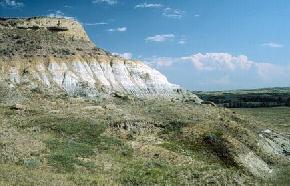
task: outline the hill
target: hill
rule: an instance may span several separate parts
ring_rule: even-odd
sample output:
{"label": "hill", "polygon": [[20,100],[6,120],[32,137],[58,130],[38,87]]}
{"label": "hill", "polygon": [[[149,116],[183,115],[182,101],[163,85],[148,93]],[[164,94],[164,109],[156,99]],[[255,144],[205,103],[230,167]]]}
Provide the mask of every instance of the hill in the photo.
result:
{"label": "hill", "polygon": [[201,104],[202,100],[192,93],[168,82],[165,76],[139,61],[127,60],[98,48],[90,41],[81,25],[72,19],[38,17],[22,19],[0,19],[0,55],[0,185],[205,185],[209,184],[224,185],[238,185],[265,184],[277,181],[282,173],[287,178],[288,172],[281,172],[281,167],[289,165],[290,143],[289,136],[285,133],[266,128],[257,121],[228,109],[216,107],[212,104]]}
{"label": "hill", "polygon": [[[43,91],[52,90],[54,94],[61,93],[65,93],[71,96],[99,97],[116,92],[120,92],[132,94],[141,97],[154,97],[170,95],[182,93],[181,87],[168,82],[165,76],[139,61],[127,60],[98,48],[92,43],[81,25],[77,21],[69,19],[59,18],[35,17],[36,18],[14,19],[0,19],[0,27],[1,31],[0,40],[0,49],[1,79],[10,82],[11,86],[21,85],[25,84],[28,89],[37,89],[37,91]],[[191,96],[198,101],[199,101],[195,95]]]}

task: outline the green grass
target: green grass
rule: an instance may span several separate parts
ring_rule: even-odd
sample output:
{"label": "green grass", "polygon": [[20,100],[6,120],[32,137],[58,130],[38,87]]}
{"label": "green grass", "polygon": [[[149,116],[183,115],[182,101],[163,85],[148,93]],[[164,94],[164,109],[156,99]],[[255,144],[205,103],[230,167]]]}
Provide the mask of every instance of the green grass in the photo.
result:
{"label": "green grass", "polygon": [[[230,111],[204,105],[197,105],[178,102],[174,103],[163,101],[125,101],[121,99],[97,102],[48,97],[43,100],[32,101],[31,103],[23,103],[28,109],[24,111],[11,110],[6,106],[0,106],[0,123],[3,122],[3,131],[8,131],[7,135],[4,135],[5,140],[0,142],[8,150],[21,145],[20,140],[26,140],[27,136],[44,143],[44,149],[22,156],[7,152],[7,156],[16,156],[20,163],[6,162],[0,172],[10,171],[7,166],[17,166],[19,173],[14,175],[15,180],[21,180],[20,176],[28,177],[24,171],[34,172],[34,182],[29,182],[26,178],[22,183],[29,185],[37,185],[41,180],[36,178],[39,170],[43,170],[39,176],[46,175],[50,177],[60,176],[64,182],[74,185],[104,185],[108,184],[139,185],[183,185],[209,183],[234,185],[235,180],[240,179],[248,183],[253,183],[255,179],[245,172],[239,172],[239,177],[230,177],[237,174],[238,168],[233,166],[226,166],[219,156],[220,150],[225,147],[223,141],[217,140],[217,149],[206,145],[203,140],[205,136],[214,135],[219,139],[225,134],[238,135],[246,141],[252,141],[244,132],[244,127],[248,122],[237,117],[233,118],[234,114]],[[13,136],[14,133],[23,135],[16,142],[6,143],[10,139],[5,136]],[[102,109],[90,110],[82,109],[96,105]],[[114,104],[117,109],[106,109],[107,104]],[[10,178],[4,178],[9,183],[14,183]],[[8,128],[14,129],[10,135]]]}
{"label": "green grass", "polygon": [[150,160],[152,161],[133,161],[127,164],[124,168],[121,177],[121,182],[125,185],[157,185],[155,184],[162,185],[173,184],[175,185],[186,180],[180,180],[180,178],[178,178],[178,172],[179,170],[175,167],[170,166],[163,163],[155,160]]}
{"label": "green grass", "polygon": [[[42,141],[45,142],[47,148],[46,157],[48,160],[48,165],[54,167],[57,172],[75,172],[77,167],[82,167],[89,171],[95,171],[97,165],[91,161],[83,161],[84,158],[91,159],[91,158],[100,154],[106,153],[110,156],[118,158],[121,156],[130,158],[132,155],[132,148],[124,141],[116,137],[105,134],[105,132],[108,126],[106,121],[101,117],[97,118],[93,118],[71,115],[64,116],[64,115],[44,113],[40,111],[27,111],[19,112],[11,110],[7,107],[2,107],[3,113],[11,122],[14,126],[21,130],[34,130],[35,127],[44,134],[48,135],[48,138]],[[38,166],[40,163],[36,164],[31,160],[24,160],[25,166],[33,168]]]}
{"label": "green grass", "polygon": [[45,127],[50,129],[56,134],[55,138],[46,142],[51,152],[49,159],[49,164],[55,167],[60,171],[66,171],[70,172],[73,171],[76,165],[84,167],[92,171],[96,166],[93,162],[85,162],[78,159],[81,158],[87,158],[94,155],[97,155],[97,153],[111,153],[115,155],[128,156],[132,156],[132,150],[129,146],[119,139],[109,136],[102,135],[106,128],[105,124],[81,119],[74,119],[70,118],[53,123],[48,127],[46,124]]}
{"label": "green grass", "polygon": [[72,140],[61,141],[57,140],[49,140],[51,141],[47,141],[48,148],[51,150],[51,154],[49,156],[49,164],[55,167],[60,171],[73,171],[75,165],[83,165],[87,168],[95,167],[91,164],[92,166],[87,167],[86,164],[78,159],[79,157],[83,158],[91,156],[95,154],[94,150],[94,146],[88,145],[90,144],[80,143],[76,142]]}
{"label": "green grass", "polygon": [[[248,117],[254,119],[258,121],[258,125],[253,127],[260,129],[258,130],[262,131],[260,130],[270,129],[280,133],[289,134],[290,132],[290,107],[275,107],[271,108],[236,108],[231,110],[233,110],[239,114],[241,114],[246,117]],[[290,169],[289,165],[285,166],[278,167],[279,171],[277,174],[277,177],[271,179],[270,181],[270,185],[289,185],[290,181]]]}
{"label": "green grass", "polygon": [[277,131],[278,132],[286,133],[290,133],[290,107],[271,107],[267,108],[237,108],[231,109],[234,111],[249,118],[256,120],[259,122],[259,126],[255,126],[264,129],[273,129]]}

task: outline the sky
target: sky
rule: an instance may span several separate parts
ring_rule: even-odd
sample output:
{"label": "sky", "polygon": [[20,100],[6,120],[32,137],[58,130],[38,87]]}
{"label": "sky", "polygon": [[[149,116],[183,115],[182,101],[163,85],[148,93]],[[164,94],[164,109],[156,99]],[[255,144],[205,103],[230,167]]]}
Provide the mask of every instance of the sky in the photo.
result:
{"label": "sky", "polygon": [[170,82],[180,85],[185,88],[193,90],[218,90],[241,89],[290,86],[290,0],[284,0],[159,0],[44,0],[0,0],[0,17],[39,16],[59,16],[72,17],[82,23],[92,41],[99,47],[122,56],[126,58],[140,60],[166,75]]}

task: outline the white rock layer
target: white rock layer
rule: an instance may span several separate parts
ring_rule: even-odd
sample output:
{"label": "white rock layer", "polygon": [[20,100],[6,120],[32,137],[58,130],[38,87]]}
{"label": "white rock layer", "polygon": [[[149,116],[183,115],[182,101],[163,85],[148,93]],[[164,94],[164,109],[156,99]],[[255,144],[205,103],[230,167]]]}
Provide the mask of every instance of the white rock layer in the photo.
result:
{"label": "white rock layer", "polygon": [[60,59],[50,59],[49,62],[35,61],[36,65],[30,66],[24,69],[29,72],[24,75],[20,72],[24,70],[20,67],[14,66],[9,68],[9,77],[11,84],[19,84],[25,75],[25,80],[29,76],[30,81],[39,82],[37,83],[43,87],[50,88],[57,88],[65,91],[70,95],[77,95],[81,91],[89,91],[91,96],[97,95],[100,92],[112,93],[118,91],[132,94],[139,97],[150,96],[169,96],[175,94],[180,87],[176,85],[169,83],[166,77],[156,70],[140,62],[122,59],[122,58],[111,56],[98,56],[98,58],[87,59],[77,58],[71,61],[67,61]]}

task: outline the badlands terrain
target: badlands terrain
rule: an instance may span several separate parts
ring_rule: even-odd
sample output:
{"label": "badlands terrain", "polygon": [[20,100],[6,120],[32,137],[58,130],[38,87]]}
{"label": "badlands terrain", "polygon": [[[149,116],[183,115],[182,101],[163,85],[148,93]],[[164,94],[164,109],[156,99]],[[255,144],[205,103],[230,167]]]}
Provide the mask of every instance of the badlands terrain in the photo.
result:
{"label": "badlands terrain", "polygon": [[[283,130],[272,120],[263,119],[263,113],[255,115],[245,110],[231,110],[216,106],[213,102],[203,101],[191,92],[168,82],[165,76],[139,61],[127,60],[96,47],[89,39],[81,25],[72,19],[38,17],[23,19],[0,19],[0,181],[0,185],[206,185],[210,184],[219,185],[289,185],[289,159],[290,151],[289,130]],[[287,110],[280,116],[285,118],[285,124],[287,129]]]}

